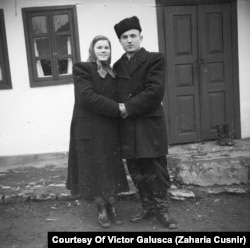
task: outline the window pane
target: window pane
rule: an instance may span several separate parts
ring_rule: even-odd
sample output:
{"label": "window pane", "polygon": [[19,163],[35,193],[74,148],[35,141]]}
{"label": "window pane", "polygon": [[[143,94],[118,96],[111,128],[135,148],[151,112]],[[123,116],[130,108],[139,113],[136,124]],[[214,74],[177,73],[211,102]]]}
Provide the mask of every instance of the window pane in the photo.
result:
{"label": "window pane", "polygon": [[47,33],[47,27],[46,16],[35,16],[37,17],[32,17],[32,29],[34,34],[43,34]]}
{"label": "window pane", "polygon": [[38,57],[45,57],[50,55],[49,44],[48,38],[46,37],[42,37],[44,38],[35,38],[34,41],[34,46],[35,56]]}
{"label": "window pane", "polygon": [[39,78],[48,76],[52,76],[52,73],[51,60],[45,59],[40,59],[42,60],[37,60],[36,64],[37,70],[37,75]]}
{"label": "window pane", "polygon": [[65,74],[69,75],[67,74],[72,74],[72,59],[70,58],[66,58],[68,59],[58,59],[58,69],[59,75]]}
{"label": "window pane", "polygon": [[61,36],[57,36],[56,39],[57,54],[60,55],[71,55],[71,43],[70,38],[69,36],[65,36],[59,35]]}
{"label": "window pane", "polygon": [[71,30],[69,28],[69,19],[67,14],[63,14],[65,15],[55,15],[54,18],[54,28],[55,32],[60,32],[67,31]]}

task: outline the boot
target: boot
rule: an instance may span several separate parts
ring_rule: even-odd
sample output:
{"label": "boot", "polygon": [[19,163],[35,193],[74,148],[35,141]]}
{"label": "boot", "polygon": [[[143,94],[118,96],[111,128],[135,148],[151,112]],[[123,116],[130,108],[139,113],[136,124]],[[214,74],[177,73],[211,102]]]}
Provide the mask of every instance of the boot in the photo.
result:
{"label": "boot", "polygon": [[153,208],[144,208],[142,209],[137,213],[131,216],[129,220],[132,222],[136,223],[141,221],[141,220],[149,218],[155,215],[155,212]]}
{"label": "boot", "polygon": [[105,228],[110,227],[111,223],[110,224],[110,219],[109,219],[105,205],[101,204],[97,204],[97,207],[98,221],[101,226]]}
{"label": "boot", "polygon": [[123,222],[117,210],[115,202],[115,200],[112,196],[112,198],[109,198],[107,202],[107,209],[110,219],[114,224],[119,225],[123,224]]}
{"label": "boot", "polygon": [[229,146],[234,146],[234,129],[233,124],[229,125],[230,124],[225,124],[224,126],[224,130],[226,137],[226,145]]}
{"label": "boot", "polygon": [[170,212],[158,212],[156,216],[158,221],[165,227],[169,229],[174,229],[178,228],[178,225],[176,221],[169,213]]}
{"label": "boot", "polygon": [[222,125],[216,125],[217,132],[218,138],[218,144],[221,146],[226,146],[226,136],[224,130],[224,126]]}
{"label": "boot", "polygon": [[168,208],[169,208],[167,200],[162,194],[155,194],[153,199],[156,211],[156,217],[159,222],[165,227],[170,229],[174,229],[178,228],[178,224],[174,217],[170,215]]}
{"label": "boot", "polygon": [[155,211],[154,206],[152,202],[149,197],[143,196],[145,197],[141,197],[142,205],[143,208],[138,212],[131,216],[129,220],[132,222],[136,223],[141,221],[141,220],[149,218],[155,215]]}

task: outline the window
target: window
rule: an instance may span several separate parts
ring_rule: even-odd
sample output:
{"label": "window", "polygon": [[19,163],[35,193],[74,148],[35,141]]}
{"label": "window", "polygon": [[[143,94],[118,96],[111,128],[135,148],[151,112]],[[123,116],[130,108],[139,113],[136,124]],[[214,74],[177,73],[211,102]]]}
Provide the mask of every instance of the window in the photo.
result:
{"label": "window", "polygon": [[36,87],[52,85],[59,85],[73,82],[72,75],[72,67],[73,63],[80,60],[79,42],[75,6],[62,6],[64,7],[30,8],[22,9],[24,24],[25,36],[29,70],[30,83],[31,87]]}
{"label": "window", "polygon": [[12,87],[11,79],[10,75],[9,62],[7,48],[7,44],[5,28],[4,17],[3,10],[0,10],[0,89],[11,89]]}

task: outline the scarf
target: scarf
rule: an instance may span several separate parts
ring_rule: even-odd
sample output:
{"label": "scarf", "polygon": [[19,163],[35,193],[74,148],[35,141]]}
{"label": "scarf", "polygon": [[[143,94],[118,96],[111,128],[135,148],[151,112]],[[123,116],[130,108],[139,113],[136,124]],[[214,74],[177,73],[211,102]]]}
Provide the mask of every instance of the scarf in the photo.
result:
{"label": "scarf", "polygon": [[102,35],[97,35],[92,41],[89,48],[89,56],[87,62],[93,62],[97,64],[97,72],[101,78],[105,78],[108,73],[112,78],[115,78],[115,73],[113,69],[112,69],[110,65],[111,61],[111,55],[107,61],[99,61],[96,56],[94,50],[94,46],[97,41],[102,40],[107,40],[111,50],[111,44],[108,38]]}

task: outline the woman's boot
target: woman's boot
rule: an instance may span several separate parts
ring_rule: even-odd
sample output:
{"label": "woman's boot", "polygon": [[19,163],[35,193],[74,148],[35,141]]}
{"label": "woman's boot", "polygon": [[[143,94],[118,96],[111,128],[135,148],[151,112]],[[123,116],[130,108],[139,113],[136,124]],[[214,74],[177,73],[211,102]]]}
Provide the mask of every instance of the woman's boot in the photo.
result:
{"label": "woman's boot", "polygon": [[114,224],[119,225],[123,224],[123,222],[118,212],[116,207],[116,203],[114,197],[112,197],[108,199],[107,204],[107,208],[110,219]]}
{"label": "woman's boot", "polygon": [[226,136],[224,130],[224,126],[222,125],[216,125],[217,132],[218,138],[218,144],[221,146],[226,146]]}
{"label": "woman's boot", "polygon": [[102,198],[95,198],[95,200],[97,208],[97,218],[100,225],[105,228],[110,227],[111,224],[110,221],[107,211],[105,202],[104,201]]}

